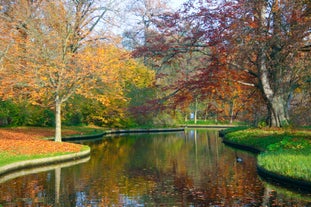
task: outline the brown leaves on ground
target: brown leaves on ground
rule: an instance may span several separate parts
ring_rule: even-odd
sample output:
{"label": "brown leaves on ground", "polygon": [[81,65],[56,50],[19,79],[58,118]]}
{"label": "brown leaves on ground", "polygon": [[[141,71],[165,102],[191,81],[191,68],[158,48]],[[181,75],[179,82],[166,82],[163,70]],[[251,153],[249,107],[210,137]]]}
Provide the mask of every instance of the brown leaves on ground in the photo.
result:
{"label": "brown leaves on ground", "polygon": [[[81,145],[63,142],[60,143],[58,142],[43,140],[42,137],[52,137],[54,134],[54,129],[44,128],[14,128],[12,129],[0,129],[0,151],[5,152],[16,155],[25,155],[44,154],[48,154],[62,152],[79,152],[81,149]],[[66,130],[68,131],[64,131],[63,135],[67,135],[78,134],[74,131],[70,131]]]}

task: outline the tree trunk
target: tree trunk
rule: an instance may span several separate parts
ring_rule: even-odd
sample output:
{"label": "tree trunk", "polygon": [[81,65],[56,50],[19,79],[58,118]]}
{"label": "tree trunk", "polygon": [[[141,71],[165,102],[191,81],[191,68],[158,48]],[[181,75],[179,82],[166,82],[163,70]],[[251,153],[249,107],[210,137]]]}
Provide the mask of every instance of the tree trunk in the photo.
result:
{"label": "tree trunk", "polygon": [[197,116],[198,106],[198,102],[196,97],[195,101],[195,105],[194,109],[195,107],[194,112],[194,124],[198,123],[197,122]]}
{"label": "tree trunk", "polygon": [[[268,123],[270,127],[282,127],[288,125],[289,121],[287,110],[289,99],[283,97],[286,97],[286,92],[282,89],[282,85],[278,83],[281,82],[283,77],[279,77],[274,75],[277,69],[274,62],[278,62],[277,59],[273,61],[270,61],[269,68],[268,67],[268,60],[275,58],[281,52],[273,48],[280,42],[278,41],[275,43],[269,45],[263,41],[260,46],[261,50],[259,56],[259,81],[261,86],[260,89],[267,104],[268,112]],[[261,23],[262,31],[266,32],[266,27],[268,23],[266,19],[267,11],[267,7],[263,3],[261,13]],[[277,33],[280,29],[280,16],[277,15],[272,17],[275,23],[273,26],[274,32]],[[271,53],[267,48],[274,50]],[[262,36],[267,35],[263,32]],[[277,10],[278,4],[275,4]]]}
{"label": "tree trunk", "polygon": [[262,91],[264,95],[264,97],[267,103],[268,111],[268,123],[270,127],[282,127],[288,125],[289,121],[287,113],[287,105],[288,107],[287,100],[285,102],[283,98],[284,94],[279,94],[275,91],[273,89],[270,83],[274,80],[269,80],[269,72],[266,66],[266,61],[264,56],[263,54],[261,58],[260,75],[261,73],[260,79],[262,87]]}
{"label": "tree trunk", "polygon": [[230,124],[234,123],[233,122],[234,116],[234,101],[232,100],[230,104]]}
{"label": "tree trunk", "polygon": [[278,96],[274,96],[272,100],[269,100],[268,111],[269,109],[269,118],[268,116],[269,126],[272,127],[283,127],[288,125],[289,124],[289,120],[286,112],[287,110],[287,103],[284,101],[283,101],[282,97]]}
{"label": "tree trunk", "polygon": [[62,102],[58,99],[60,98],[58,96],[55,101],[55,108],[56,106],[55,114],[55,141],[58,142],[62,142],[61,131],[61,106]]}
{"label": "tree trunk", "polygon": [[57,167],[56,169],[55,167],[55,200],[56,206],[60,206],[60,193],[61,177],[61,167]]}

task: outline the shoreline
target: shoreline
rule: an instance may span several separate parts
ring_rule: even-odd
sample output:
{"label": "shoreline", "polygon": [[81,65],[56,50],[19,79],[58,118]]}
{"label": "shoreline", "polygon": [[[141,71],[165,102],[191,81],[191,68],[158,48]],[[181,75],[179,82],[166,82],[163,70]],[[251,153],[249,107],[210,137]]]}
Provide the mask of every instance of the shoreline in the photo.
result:
{"label": "shoreline", "polygon": [[[311,182],[304,180],[300,180],[287,176],[277,173],[270,171],[258,165],[258,162],[256,165],[258,175],[262,177],[264,180],[277,182],[285,186],[285,187],[288,186],[292,188],[299,189],[299,190],[311,192]],[[264,150],[251,146],[237,143],[226,139],[224,134],[220,132],[219,135],[222,139],[223,143],[234,148],[235,148],[254,153],[257,155],[264,152]]]}
{"label": "shoreline", "polygon": [[[8,177],[12,174],[19,174],[19,171],[21,171],[20,175],[27,175],[22,172],[27,170],[31,171],[32,168],[44,167],[50,169],[47,167],[59,164],[64,164],[70,162],[77,162],[80,160],[86,160],[90,159],[91,150],[89,147],[88,149],[80,152],[63,155],[56,156],[22,161],[13,163],[0,167],[0,181],[3,180],[3,177]],[[192,128],[192,126],[188,126],[183,128],[170,128],[148,129],[138,129],[116,130],[108,130],[102,133],[91,135],[64,137],[63,140],[67,142],[81,140],[94,139],[102,137],[109,135],[120,135],[134,133],[150,133],[173,132],[184,131],[188,128]],[[298,180],[282,175],[267,170],[257,164],[257,172],[263,179],[275,181],[281,183],[285,185],[293,185],[303,190],[311,191],[311,182]],[[226,139],[224,134],[220,130],[219,134],[222,139],[223,143],[229,146],[257,154],[264,152],[264,151],[255,147],[234,142],[230,141]],[[195,128],[215,128],[215,126],[202,126],[200,127],[193,127]],[[226,128],[226,126],[219,126],[216,128]]]}
{"label": "shoreline", "polygon": [[151,133],[170,132],[174,132],[183,131],[186,129],[184,128],[158,128],[154,129],[126,129],[108,130],[98,134],[90,135],[73,136],[63,137],[62,140],[65,141],[71,141],[82,140],[93,139],[103,137],[109,135],[120,135],[134,133]]}
{"label": "shoreline", "polygon": [[36,159],[32,159],[23,161],[16,162],[9,164],[0,167],[0,177],[2,177],[15,172],[26,169],[36,168],[36,167],[52,165],[74,161],[82,160],[82,159],[90,157],[90,155],[91,151],[89,147],[88,149],[75,153],[72,153],[68,154],[49,157]]}
{"label": "shoreline", "polygon": [[[36,168],[43,167],[49,170],[48,166],[51,166],[59,164],[64,164],[70,162],[77,162],[83,160],[87,160],[90,158],[91,150],[88,146],[88,149],[79,152],[62,155],[46,157],[47,158],[42,158],[26,160],[12,163],[0,167],[0,181],[4,180],[5,177],[10,177],[10,174],[20,174],[17,172],[21,171],[21,175],[27,175],[22,171],[27,170],[31,172],[31,169]],[[67,137],[62,138],[62,140],[67,142],[71,141],[82,140],[93,139],[103,137],[109,135],[119,135],[133,133],[150,133],[169,132],[173,132],[184,131],[186,128],[160,128],[158,129],[140,129],[118,130],[108,130],[102,133],[91,135],[86,135]],[[46,140],[52,140],[52,138],[46,138]]]}

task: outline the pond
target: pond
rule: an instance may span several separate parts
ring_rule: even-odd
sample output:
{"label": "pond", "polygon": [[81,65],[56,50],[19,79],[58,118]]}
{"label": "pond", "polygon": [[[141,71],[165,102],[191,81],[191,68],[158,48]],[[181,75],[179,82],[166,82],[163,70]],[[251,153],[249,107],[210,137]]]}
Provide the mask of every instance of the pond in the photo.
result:
{"label": "pond", "polygon": [[[80,142],[91,146],[92,151],[91,158],[82,163],[76,163],[71,166],[56,166],[48,170],[27,175],[8,179],[0,184],[0,206],[145,206],[311,206],[311,194],[294,192],[264,182],[256,173],[256,157],[252,154],[237,150],[224,145],[218,135],[218,130],[201,130],[189,129],[184,132],[148,134],[135,134],[105,138],[96,140]],[[243,162],[236,162],[236,156],[243,158]]]}

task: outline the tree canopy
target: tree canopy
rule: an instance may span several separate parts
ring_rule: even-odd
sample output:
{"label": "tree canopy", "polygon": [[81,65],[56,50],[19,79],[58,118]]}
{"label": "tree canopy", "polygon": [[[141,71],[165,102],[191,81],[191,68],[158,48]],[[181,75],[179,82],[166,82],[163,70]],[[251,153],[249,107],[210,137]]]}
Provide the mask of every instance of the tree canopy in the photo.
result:
{"label": "tree canopy", "polygon": [[[2,97],[6,99],[13,99],[18,96],[28,99],[30,103],[45,106],[54,105],[55,111],[55,123],[56,127],[55,140],[61,142],[61,109],[64,103],[78,93],[88,98],[96,98],[103,106],[115,107],[110,103],[122,101],[116,108],[121,108],[125,105],[126,99],[124,93],[127,83],[142,87],[152,80],[152,74],[147,72],[146,68],[131,58],[129,54],[116,46],[106,43],[102,39],[106,34],[100,35],[93,33],[94,29],[100,22],[109,10],[107,1],[104,6],[95,1],[17,1],[13,4],[8,4],[1,14],[3,25],[7,27],[6,33],[8,40],[2,51],[1,62],[2,66],[1,75],[1,87]],[[124,116],[120,111],[119,116]]]}
{"label": "tree canopy", "polygon": [[[66,123],[93,124],[118,127],[152,122],[185,118],[192,113],[206,119],[219,119],[247,121],[256,124],[263,120],[270,126],[283,127],[299,119],[301,124],[308,124],[310,117],[301,115],[308,114],[311,99],[310,88],[310,57],[311,45],[310,30],[311,26],[310,1],[264,0],[243,0],[233,1],[193,0],[186,2],[176,13],[168,8],[167,1],[123,1],[129,5],[122,5],[116,1],[86,1],[60,0],[54,1],[2,0],[0,10],[0,75],[0,92],[3,108],[0,113],[0,122],[8,124],[22,124],[31,116],[29,124],[42,123],[51,125],[51,119],[55,118],[56,140],[61,142],[61,125],[62,119]],[[121,37],[113,31],[117,22],[113,17],[117,14],[127,25]],[[126,19],[121,14],[123,10],[131,14],[134,19]],[[8,118],[20,114],[17,120]],[[41,118],[32,118],[42,113]]]}
{"label": "tree canopy", "polygon": [[204,1],[188,1],[184,8],[176,13],[165,13],[152,19],[157,28],[155,36],[147,41],[151,44],[137,48],[133,55],[142,56],[147,56],[153,60],[154,66],[160,68],[185,58],[186,55],[198,52],[202,54],[199,62],[203,63],[190,73],[184,71],[184,76],[178,79],[176,83],[170,88],[175,93],[185,98],[179,98],[181,104],[186,97],[194,97],[197,92],[202,97],[207,97],[217,90],[217,96],[223,100],[228,99],[233,100],[234,96],[241,100],[252,100],[250,104],[264,103],[267,109],[267,123],[271,126],[281,127],[289,124],[290,119],[289,115],[290,107],[294,100],[300,96],[297,90],[307,84],[310,77],[310,60],[307,49],[310,44],[310,30],[311,22],[309,9],[311,4],[307,1],[265,0],[255,1],[242,0],[236,1],[224,1],[218,2],[208,0]]}

